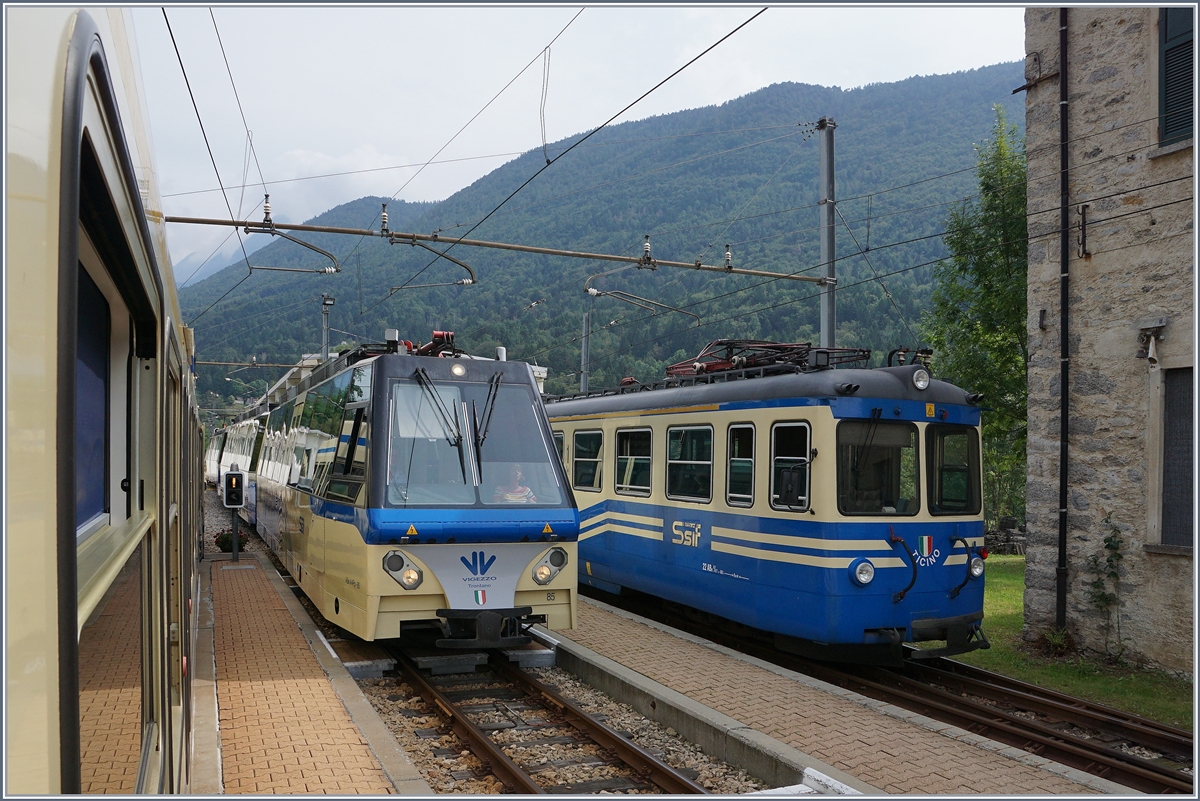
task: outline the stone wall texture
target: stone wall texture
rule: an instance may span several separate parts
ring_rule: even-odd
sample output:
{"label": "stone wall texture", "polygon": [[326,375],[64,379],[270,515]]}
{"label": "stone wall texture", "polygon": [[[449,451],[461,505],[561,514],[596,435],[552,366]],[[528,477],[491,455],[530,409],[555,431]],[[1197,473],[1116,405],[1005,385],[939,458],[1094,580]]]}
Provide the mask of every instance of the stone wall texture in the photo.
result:
{"label": "stone wall texture", "polygon": [[[1194,570],[1191,548],[1160,548],[1163,374],[1139,356],[1139,322],[1156,315],[1169,319],[1157,348],[1163,370],[1194,365],[1194,251],[1193,150],[1190,141],[1159,147],[1159,10],[1154,8],[1070,8],[1067,53],[1069,194],[1070,198],[1068,336],[1070,351],[1066,625],[1078,646],[1187,674],[1193,671]],[[1028,327],[1031,356],[1029,376],[1025,637],[1032,640],[1055,624],[1059,518],[1060,399],[1060,161],[1059,8],[1029,8],[1026,12],[1026,118],[1029,216]],[[1106,615],[1087,592],[1094,577],[1088,557],[1105,557],[1106,516],[1119,529],[1125,542],[1115,609]],[[1082,214],[1086,215],[1086,251],[1082,243]]]}

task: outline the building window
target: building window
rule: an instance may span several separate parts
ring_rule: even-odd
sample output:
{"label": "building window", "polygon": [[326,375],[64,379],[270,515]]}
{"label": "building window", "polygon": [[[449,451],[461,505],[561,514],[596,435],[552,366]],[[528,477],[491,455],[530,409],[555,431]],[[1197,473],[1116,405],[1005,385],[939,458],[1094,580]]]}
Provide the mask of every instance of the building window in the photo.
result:
{"label": "building window", "polygon": [[754,427],[750,425],[738,425],[729,427],[727,490],[727,503],[732,506],[749,506],[753,504],[754,454]]}
{"label": "building window", "polygon": [[82,537],[94,530],[93,523],[109,510],[108,488],[109,484],[110,344],[111,321],[108,300],[81,264],[78,271],[75,410],[76,527]]}
{"label": "building window", "polygon": [[577,489],[588,491],[600,491],[602,476],[601,468],[603,435],[599,430],[588,432],[575,432],[574,437],[573,474],[573,486]]}
{"label": "building window", "polygon": [[1159,24],[1160,54],[1159,65],[1159,89],[1160,111],[1159,137],[1160,145],[1166,145],[1193,137],[1193,94],[1194,88],[1193,7],[1161,8]]}
{"label": "building window", "polygon": [[616,459],[616,492],[624,494],[649,495],[651,490],[651,450],[652,432],[648,429],[632,431],[618,431],[616,435],[617,454]]}
{"label": "building window", "polygon": [[1194,470],[1193,447],[1193,367],[1165,370],[1165,386],[1162,496],[1161,500],[1162,528],[1161,542],[1165,545],[1193,547],[1193,484]]}
{"label": "building window", "polygon": [[671,498],[707,502],[711,500],[712,476],[713,428],[706,427],[668,428],[667,483],[667,495]]}

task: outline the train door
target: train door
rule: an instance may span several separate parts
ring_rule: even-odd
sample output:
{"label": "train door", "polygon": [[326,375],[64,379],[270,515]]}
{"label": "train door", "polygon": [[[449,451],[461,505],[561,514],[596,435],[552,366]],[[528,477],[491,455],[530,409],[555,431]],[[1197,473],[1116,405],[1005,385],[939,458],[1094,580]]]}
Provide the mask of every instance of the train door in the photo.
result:
{"label": "train door", "polygon": [[168,468],[167,473],[165,506],[167,510],[165,529],[166,571],[167,595],[166,601],[167,643],[167,687],[169,722],[167,792],[178,792],[183,778],[183,757],[187,750],[187,734],[190,729],[189,701],[183,672],[191,633],[186,609],[188,580],[191,565],[185,545],[185,528],[182,509],[184,496],[183,474],[187,464],[184,458],[182,388],[182,369],[178,353],[173,349],[169,352],[166,385],[165,455]]}

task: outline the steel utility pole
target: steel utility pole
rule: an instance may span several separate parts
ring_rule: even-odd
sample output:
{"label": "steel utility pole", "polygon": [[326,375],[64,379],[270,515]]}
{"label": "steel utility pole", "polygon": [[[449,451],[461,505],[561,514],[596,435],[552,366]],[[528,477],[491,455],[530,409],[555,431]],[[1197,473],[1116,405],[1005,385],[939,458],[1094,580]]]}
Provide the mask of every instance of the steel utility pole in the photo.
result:
{"label": "steel utility pole", "polygon": [[322,293],[322,338],[321,359],[322,363],[328,361],[329,357],[329,317],[330,309],[334,304],[336,300],[327,293]]}
{"label": "steel utility pole", "polygon": [[821,209],[820,258],[823,268],[820,313],[820,347],[834,347],[836,322],[835,307],[836,276],[835,271],[835,228],[834,131],[837,123],[831,118],[822,117],[816,126],[819,132],[820,203]]}
{"label": "steel utility pole", "polygon": [[583,331],[581,351],[580,393],[587,393],[589,389],[590,353],[590,329],[591,311],[584,312],[583,325]]}

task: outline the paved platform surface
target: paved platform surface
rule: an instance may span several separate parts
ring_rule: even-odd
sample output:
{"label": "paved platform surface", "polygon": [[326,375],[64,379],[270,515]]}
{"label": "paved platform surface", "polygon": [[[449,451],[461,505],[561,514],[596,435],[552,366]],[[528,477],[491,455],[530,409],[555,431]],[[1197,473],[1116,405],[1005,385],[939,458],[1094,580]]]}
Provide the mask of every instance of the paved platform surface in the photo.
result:
{"label": "paved platform surface", "polygon": [[[300,603],[285,586],[265,556],[246,552],[236,564],[226,559],[206,559],[202,564],[205,590],[211,587],[209,618],[211,622],[212,684],[206,684],[198,672],[198,688],[215,696],[215,713],[209,711],[209,728],[217,728],[220,736],[211,738],[209,754],[202,751],[200,725],[197,732],[199,781],[193,791],[234,794],[430,794],[428,787],[402,752],[333,652],[322,641]],[[205,699],[198,695],[198,725],[205,717]]]}
{"label": "paved platform surface", "polygon": [[887,793],[928,794],[1080,794],[1121,791],[1115,785],[1088,777],[1035,756],[899,710],[879,711],[883,704],[798,675],[634,620],[615,610],[581,598],[577,629],[553,632],[620,664]]}

